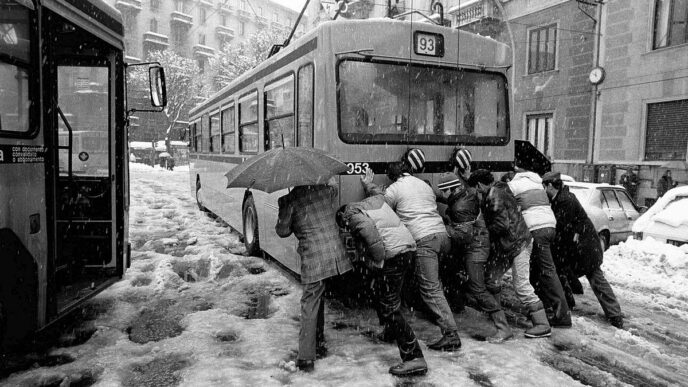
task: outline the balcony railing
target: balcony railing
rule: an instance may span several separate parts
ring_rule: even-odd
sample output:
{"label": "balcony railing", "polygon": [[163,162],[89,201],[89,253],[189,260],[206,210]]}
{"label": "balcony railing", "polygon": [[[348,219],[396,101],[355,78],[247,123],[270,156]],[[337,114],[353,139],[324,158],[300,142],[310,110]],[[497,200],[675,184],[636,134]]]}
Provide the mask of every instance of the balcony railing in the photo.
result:
{"label": "balcony railing", "polygon": [[257,15],[256,18],[257,23],[261,25],[267,25],[268,23],[268,19],[266,17],[260,16]]}
{"label": "balcony railing", "polygon": [[233,13],[235,9],[234,8],[232,5],[228,4],[220,4],[219,7],[219,11],[222,13],[229,14]]}
{"label": "balcony railing", "polygon": [[168,36],[150,31],[143,33],[143,40],[144,44],[151,44],[165,47],[169,47],[169,41]]}
{"label": "balcony railing", "polygon": [[497,19],[501,19],[499,9],[490,1],[481,0],[480,2],[472,4],[472,5],[455,10],[450,10],[449,13],[456,15],[457,26],[461,26],[473,23],[485,18]]}
{"label": "balcony railing", "polygon": [[234,38],[234,30],[228,27],[224,26],[217,26],[216,29],[216,33],[218,38],[222,40],[230,40]]}
{"label": "balcony railing", "polygon": [[193,18],[191,15],[178,11],[173,11],[171,14],[171,18],[170,20],[171,24],[187,27],[187,28],[192,26],[193,24]]}
{"label": "balcony railing", "polygon": [[192,49],[194,57],[195,56],[214,57],[215,53],[215,49],[211,47],[200,44],[195,44]]}
{"label": "balcony railing", "polygon": [[246,20],[250,20],[252,15],[250,11],[244,10],[239,9],[238,11],[237,9],[237,15],[241,18],[245,19]]}
{"label": "balcony railing", "polygon": [[115,3],[115,7],[122,12],[131,11],[137,12],[141,10],[142,8],[142,1],[140,0],[117,0]]}
{"label": "balcony railing", "polygon": [[208,7],[212,7],[213,6],[213,2],[209,0],[201,0],[199,1],[200,5]]}

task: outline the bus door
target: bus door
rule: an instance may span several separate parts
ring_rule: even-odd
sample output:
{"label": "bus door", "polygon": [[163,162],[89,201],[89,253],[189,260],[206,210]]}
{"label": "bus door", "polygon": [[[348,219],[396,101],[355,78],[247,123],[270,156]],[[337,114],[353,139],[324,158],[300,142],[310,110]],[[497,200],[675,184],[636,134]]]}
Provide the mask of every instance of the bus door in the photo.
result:
{"label": "bus door", "polygon": [[124,169],[121,164],[123,143],[124,129],[115,130],[117,113],[115,94],[120,92],[115,89],[117,50],[81,28],[51,13],[48,22],[52,24],[50,31],[59,31],[52,38],[48,56],[51,77],[45,82],[51,82],[53,91],[47,118],[53,152],[51,183],[48,189],[52,208],[53,258],[48,270],[48,315],[53,316],[67,312],[81,300],[94,294],[119,277],[123,271],[123,263],[118,252],[122,244],[117,242],[121,222],[124,217],[116,195],[121,191]]}

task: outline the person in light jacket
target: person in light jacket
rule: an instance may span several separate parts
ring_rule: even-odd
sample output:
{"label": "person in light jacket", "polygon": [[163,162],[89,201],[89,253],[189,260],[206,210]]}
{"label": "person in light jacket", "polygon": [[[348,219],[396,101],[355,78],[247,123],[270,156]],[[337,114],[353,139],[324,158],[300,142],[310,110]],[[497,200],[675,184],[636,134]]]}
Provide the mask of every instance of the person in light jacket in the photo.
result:
{"label": "person in light jacket", "polygon": [[279,213],[275,231],[283,239],[293,233],[297,238],[299,243],[297,251],[301,258],[301,281],[304,286],[300,303],[301,307],[299,341],[299,347],[296,364],[298,368],[306,372],[313,371],[317,352],[322,354],[326,352],[324,332],[324,305],[325,279],[345,273],[353,268],[347,256],[345,248],[339,234],[339,229],[336,223],[334,202],[337,194],[337,189],[330,185],[295,186],[287,195],[278,198]]}
{"label": "person in light jacket", "polygon": [[418,341],[413,330],[406,321],[400,309],[402,291],[405,273],[412,263],[416,244],[411,234],[381,195],[375,195],[361,201],[342,206],[337,213],[337,224],[348,231],[360,247],[358,251],[363,252],[368,265],[377,275],[375,290],[378,301],[378,312],[385,331],[397,344],[402,362],[390,368],[389,372],[396,376],[407,376],[427,373],[427,365]]}
{"label": "person in light jacket", "polygon": [[542,180],[539,174],[517,167],[513,179],[507,183],[515,197],[527,226],[534,240],[530,263],[530,282],[539,298],[543,301],[544,306],[551,310],[550,326],[559,327],[572,327],[571,316],[562,285],[558,277],[555,265],[552,257],[551,248],[556,232],[556,219],[550,205],[549,199],[542,185]]}
{"label": "person in light jacket", "polygon": [[442,332],[442,337],[427,347],[434,350],[449,351],[458,350],[461,346],[457,325],[452,312],[443,292],[442,285],[439,278],[440,261],[449,255],[451,248],[451,243],[442,219],[438,212],[435,194],[432,187],[424,181],[410,174],[410,169],[403,161],[389,164],[387,175],[392,182],[386,189],[382,189],[373,183],[374,173],[371,169],[367,170],[365,175],[361,179],[365,191],[368,196],[382,193],[386,202],[395,212],[413,236],[417,246],[415,265],[415,277],[419,285],[421,296],[435,318]]}

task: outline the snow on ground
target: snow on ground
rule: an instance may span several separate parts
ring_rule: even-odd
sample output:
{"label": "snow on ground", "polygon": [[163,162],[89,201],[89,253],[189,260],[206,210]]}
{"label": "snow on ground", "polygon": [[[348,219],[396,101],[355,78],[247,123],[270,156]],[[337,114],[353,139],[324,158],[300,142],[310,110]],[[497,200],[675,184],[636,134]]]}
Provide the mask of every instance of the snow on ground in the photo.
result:
{"label": "snow on ground", "polygon": [[[455,315],[462,332],[463,348],[455,353],[440,353],[428,350],[426,344],[437,338],[440,331],[419,312],[405,311],[420,340],[430,369],[428,375],[405,380],[392,377],[386,370],[400,360],[396,346],[376,341],[375,334],[380,330],[374,312],[368,308],[350,308],[338,300],[327,300],[325,332],[330,354],[316,362],[315,372],[308,374],[293,369],[297,348],[300,286],[270,263],[258,258],[246,256],[239,236],[222,223],[198,211],[189,189],[188,167],[177,167],[174,172],[133,163],[131,169],[130,239],[132,246],[132,265],[122,280],[87,303],[78,315],[84,319],[62,335],[85,337],[73,340],[58,339],[45,355],[54,362],[43,360],[0,381],[2,385],[83,386],[283,386],[445,386],[468,385],[491,386],[559,386],[688,385],[688,298],[688,264],[674,248],[632,240],[609,249],[605,256],[604,269],[618,297],[627,320],[623,331],[609,326],[585,281],[586,295],[578,296],[571,329],[555,329],[550,339],[525,339],[522,331],[529,325],[516,304],[506,311],[517,338],[499,346],[475,339],[492,329],[485,315],[470,308]],[[506,294],[504,302],[513,305],[513,294]],[[27,358],[40,358],[42,354],[26,354]]]}

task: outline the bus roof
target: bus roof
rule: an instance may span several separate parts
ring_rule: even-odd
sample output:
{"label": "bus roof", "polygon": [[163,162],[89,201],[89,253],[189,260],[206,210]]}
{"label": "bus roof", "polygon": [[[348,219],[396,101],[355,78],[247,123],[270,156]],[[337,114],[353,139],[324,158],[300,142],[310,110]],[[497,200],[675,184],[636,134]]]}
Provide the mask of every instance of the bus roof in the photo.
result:
{"label": "bus roof", "polygon": [[118,48],[123,49],[124,34],[123,19],[121,13],[103,0],[43,0],[42,4],[48,8],[84,29],[105,40],[109,43]]}
{"label": "bus roof", "polygon": [[292,60],[321,47],[318,43],[318,36],[323,33],[333,36],[347,36],[352,45],[362,47],[366,44],[351,38],[351,32],[374,27],[384,31],[394,31],[394,29],[419,28],[427,32],[460,36],[461,42],[476,43],[471,47],[463,50],[470,50],[468,57],[474,57],[476,53],[482,52],[480,65],[488,67],[497,66],[507,67],[511,64],[511,53],[508,45],[490,38],[468,32],[428,23],[408,21],[385,18],[375,18],[376,19],[341,20],[325,22],[310,30],[287,47],[250,70],[238,77],[229,84],[206,100],[190,110],[190,116],[194,116],[204,109],[217,103],[223,99],[233,94],[238,90],[256,81],[269,73],[277,66],[288,63]]}

